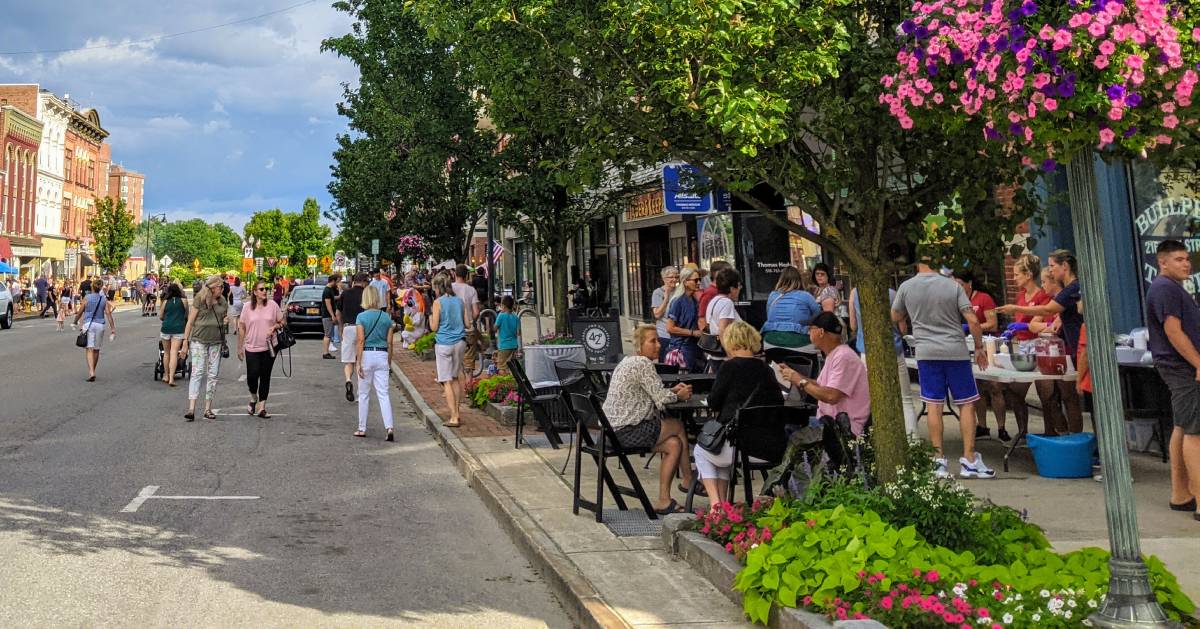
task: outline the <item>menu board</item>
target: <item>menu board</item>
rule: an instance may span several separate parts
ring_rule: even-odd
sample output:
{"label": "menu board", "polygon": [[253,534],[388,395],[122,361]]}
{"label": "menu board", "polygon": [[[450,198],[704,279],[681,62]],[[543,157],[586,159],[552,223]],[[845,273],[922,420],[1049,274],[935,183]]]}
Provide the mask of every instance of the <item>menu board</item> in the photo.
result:
{"label": "menu board", "polygon": [[1190,180],[1179,172],[1163,172],[1144,162],[1132,165],[1134,208],[1134,229],[1138,242],[1141,278],[1147,288],[1158,274],[1156,247],[1163,241],[1169,239],[1181,241],[1187,248],[1192,258],[1193,275],[1184,282],[1185,289],[1194,296],[1200,291],[1200,194],[1190,186]]}

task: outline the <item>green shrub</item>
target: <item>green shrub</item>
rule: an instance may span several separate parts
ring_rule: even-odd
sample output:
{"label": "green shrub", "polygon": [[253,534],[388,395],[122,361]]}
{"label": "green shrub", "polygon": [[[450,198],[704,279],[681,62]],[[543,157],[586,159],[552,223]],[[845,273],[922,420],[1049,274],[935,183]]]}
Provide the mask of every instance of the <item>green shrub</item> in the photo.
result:
{"label": "green shrub", "polygon": [[475,385],[467,390],[471,406],[482,409],[488,401],[500,404],[505,403],[509,393],[516,391],[515,381],[511,375],[498,375],[471,382]]}
{"label": "green shrub", "polygon": [[434,345],[436,333],[431,332],[417,339],[410,347],[412,351],[418,354],[421,354],[432,349]]}

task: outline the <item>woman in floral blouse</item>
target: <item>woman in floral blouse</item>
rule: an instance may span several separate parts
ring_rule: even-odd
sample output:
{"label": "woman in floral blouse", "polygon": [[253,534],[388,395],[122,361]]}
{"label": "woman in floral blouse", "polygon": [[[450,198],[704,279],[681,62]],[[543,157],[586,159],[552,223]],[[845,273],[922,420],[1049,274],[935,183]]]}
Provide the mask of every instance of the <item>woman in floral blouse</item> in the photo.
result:
{"label": "woman in floral blouse", "polygon": [[656,511],[662,515],[682,510],[671,496],[671,485],[677,468],[684,483],[678,488],[684,493],[691,486],[693,478],[689,458],[685,455],[687,440],[682,422],[662,416],[664,405],[691,398],[691,386],[681,383],[670,389],[665,388],[653,364],[659,354],[659,340],[655,326],[643,325],[635,329],[634,340],[639,353],[624,358],[613,372],[603,410],[614,429],[621,444],[627,447],[653,447],[653,452],[661,454],[659,493]]}

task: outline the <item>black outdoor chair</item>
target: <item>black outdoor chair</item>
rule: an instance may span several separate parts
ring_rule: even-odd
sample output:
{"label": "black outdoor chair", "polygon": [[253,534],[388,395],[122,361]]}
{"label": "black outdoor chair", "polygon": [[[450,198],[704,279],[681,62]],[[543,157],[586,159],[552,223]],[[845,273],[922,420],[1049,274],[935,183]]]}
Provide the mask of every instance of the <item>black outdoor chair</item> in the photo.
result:
{"label": "black outdoor chair", "polygon": [[552,448],[557,449],[563,444],[559,433],[568,433],[575,429],[569,412],[561,397],[558,387],[547,387],[535,389],[529,380],[520,361],[512,360],[509,364],[509,368],[516,384],[522,402],[518,408],[517,422],[515,430],[515,447],[518,448],[523,440],[526,408],[531,413],[540,430],[545,434]]}
{"label": "black outdoor chair", "polygon": [[[603,522],[604,489],[606,485],[620,511],[628,510],[623,496],[635,497],[639,500],[648,518],[657,519],[657,514],[628,458],[630,454],[648,454],[652,447],[628,447],[622,446],[614,430],[599,405],[597,396],[572,392],[569,396],[571,411],[576,419],[576,455],[573,490],[573,513],[578,514],[580,507],[594,512],[596,522]],[[581,492],[582,455],[586,453],[591,456],[597,467],[596,498],[594,502],[582,499]],[[607,467],[607,459],[615,456],[630,482],[628,487],[616,483]],[[586,425],[594,422],[600,426],[599,442],[593,439]]]}

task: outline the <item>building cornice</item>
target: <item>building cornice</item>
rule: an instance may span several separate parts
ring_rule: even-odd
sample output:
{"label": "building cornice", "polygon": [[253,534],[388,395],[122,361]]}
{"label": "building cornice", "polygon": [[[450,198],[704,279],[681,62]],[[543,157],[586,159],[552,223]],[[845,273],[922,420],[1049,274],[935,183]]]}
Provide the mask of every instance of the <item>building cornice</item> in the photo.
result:
{"label": "building cornice", "polygon": [[40,145],[43,128],[43,123],[19,109],[10,105],[5,105],[0,107],[4,112],[2,133],[18,135],[35,146]]}
{"label": "building cornice", "polygon": [[93,109],[80,111],[73,111],[70,120],[70,128],[76,131],[76,133],[94,141],[100,144],[110,133],[101,127],[98,113]]}

